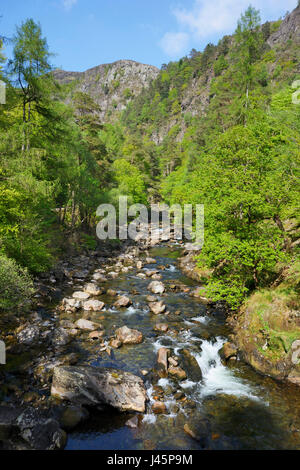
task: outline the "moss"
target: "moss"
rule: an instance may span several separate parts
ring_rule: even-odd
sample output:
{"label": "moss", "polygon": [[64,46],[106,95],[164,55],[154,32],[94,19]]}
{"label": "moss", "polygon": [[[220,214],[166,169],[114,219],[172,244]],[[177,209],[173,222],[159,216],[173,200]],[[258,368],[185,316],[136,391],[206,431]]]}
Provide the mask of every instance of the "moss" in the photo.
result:
{"label": "moss", "polygon": [[236,339],[246,359],[254,367],[259,370],[273,376],[284,374],[283,369],[292,369],[293,365],[290,360],[292,344],[300,338],[300,329],[297,315],[300,305],[299,289],[300,271],[300,262],[297,260],[287,269],[282,283],[275,288],[261,290],[253,293],[241,309],[239,319],[236,328]]}

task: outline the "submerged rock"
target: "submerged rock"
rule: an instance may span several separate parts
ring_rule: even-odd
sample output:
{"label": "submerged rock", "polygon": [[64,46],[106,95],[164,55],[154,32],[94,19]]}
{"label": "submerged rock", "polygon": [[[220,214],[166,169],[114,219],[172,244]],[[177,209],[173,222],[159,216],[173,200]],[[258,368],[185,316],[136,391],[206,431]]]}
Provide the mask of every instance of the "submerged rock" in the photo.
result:
{"label": "submerged rock", "polygon": [[134,411],[145,412],[146,392],[142,379],[130,373],[115,369],[97,368],[89,366],[75,367],[69,367],[55,367],[53,375],[53,380],[51,390],[52,396],[78,404],[91,406],[104,405],[109,405],[122,411]]}
{"label": "submerged rock", "polygon": [[77,320],[75,324],[79,329],[86,330],[94,331],[95,330],[101,329],[102,327],[101,325],[86,319],[80,318],[82,319]]}
{"label": "submerged rock", "polygon": [[89,414],[87,410],[81,407],[77,406],[67,406],[63,411],[60,418],[60,423],[63,429],[67,430],[68,431],[75,428],[77,425],[86,420],[89,416]]}
{"label": "submerged rock", "polygon": [[156,414],[164,414],[168,411],[167,410],[165,403],[161,401],[155,401],[152,405],[152,411]]}

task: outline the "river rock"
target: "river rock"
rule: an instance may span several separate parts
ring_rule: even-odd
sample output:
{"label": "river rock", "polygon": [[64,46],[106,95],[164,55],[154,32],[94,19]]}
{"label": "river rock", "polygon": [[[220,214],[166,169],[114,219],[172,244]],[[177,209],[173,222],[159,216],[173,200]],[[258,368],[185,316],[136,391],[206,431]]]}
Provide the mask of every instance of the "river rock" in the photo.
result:
{"label": "river rock", "polygon": [[155,258],[147,257],[145,260],[146,264],[156,264],[157,262]]}
{"label": "river rock", "polygon": [[166,308],[165,303],[164,305],[163,301],[158,301],[160,302],[151,302],[148,304],[150,309],[152,313],[157,314],[155,315],[162,314],[164,311],[165,313]]}
{"label": "river rock", "polygon": [[181,352],[181,361],[184,371],[186,371],[187,375],[189,379],[195,382],[198,382],[202,380],[202,373],[198,363],[196,359],[187,349],[183,349]]}
{"label": "river rock", "polygon": [[153,277],[154,275],[159,273],[159,271],[157,270],[146,270],[145,273],[147,277]]}
{"label": "river rock", "polygon": [[219,352],[220,355],[223,360],[227,361],[231,359],[236,359],[238,350],[237,349],[236,345],[235,345],[232,343],[228,342],[224,344],[222,348]]}
{"label": "river rock", "polygon": [[158,323],[154,326],[154,330],[156,331],[163,332],[167,332],[168,330],[168,325],[165,323]]}
{"label": "river rock", "polygon": [[116,337],[121,343],[126,344],[138,344],[142,342],[143,341],[143,337],[142,333],[137,330],[133,329],[129,329],[126,325],[116,330]]}
{"label": "river rock", "polygon": [[19,342],[25,345],[32,345],[38,342],[40,337],[40,330],[38,326],[34,325],[29,325],[31,326],[27,326],[19,331],[17,334],[17,338]]}
{"label": "river rock", "polygon": [[86,311],[100,311],[104,308],[105,304],[102,302],[98,300],[89,300],[83,303],[83,309]]}
{"label": "river rock", "polygon": [[171,366],[177,367],[178,366],[178,362],[175,358],[171,357],[170,358],[169,356],[168,361]]}
{"label": "river rock", "polygon": [[84,288],[84,292],[85,292],[93,296],[98,296],[102,294],[103,293],[103,289],[98,287],[95,283],[87,283]]}
{"label": "river rock", "polygon": [[92,277],[92,279],[98,282],[106,282],[107,280],[107,279],[102,273],[96,272],[95,272]]}
{"label": "river rock", "polygon": [[159,369],[161,369],[166,372],[167,372],[168,368],[168,356],[170,352],[170,350],[164,347],[162,347],[158,350],[157,357],[157,361]]}
{"label": "river rock", "polygon": [[118,299],[114,304],[115,307],[118,308],[126,308],[132,305],[132,301],[127,297],[126,296],[122,296],[118,298]]}
{"label": "river rock", "polygon": [[72,339],[72,337],[69,331],[64,328],[57,328],[55,332],[52,340],[52,344],[57,347],[61,347],[66,345],[70,343]]}
{"label": "river rock", "polygon": [[160,401],[155,401],[152,405],[152,411],[156,414],[166,414],[167,410],[165,403]]}
{"label": "river rock", "polygon": [[142,279],[145,279],[146,278],[146,274],[141,272],[140,272],[136,274],[136,276]]}
{"label": "river rock", "polygon": [[145,412],[146,392],[142,379],[130,373],[115,369],[99,368],[89,366],[75,367],[55,367],[54,370],[51,391],[52,396],[78,404],[90,406],[107,405],[114,407],[121,411],[132,411]]}
{"label": "river rock", "polygon": [[186,373],[182,368],[178,367],[170,366],[168,370],[169,375],[171,375],[175,377],[180,380],[184,380],[187,378],[187,374]]}
{"label": "river rock", "polygon": [[148,288],[152,293],[157,294],[163,294],[165,291],[165,287],[163,283],[159,281],[153,281],[149,284]]}
{"label": "river rock", "polygon": [[75,324],[79,329],[86,330],[95,331],[93,330],[101,329],[102,327],[101,325],[86,319],[81,318],[75,322]]}
{"label": "river rock", "polygon": [[113,279],[115,279],[120,275],[116,272],[112,271],[108,273],[108,276]]}
{"label": "river rock", "polygon": [[14,423],[16,430],[17,437],[22,440],[22,449],[27,450],[60,450],[65,447],[67,440],[66,433],[60,427],[58,421],[45,413],[39,411],[34,408],[25,408],[16,419]]}
{"label": "river rock", "polygon": [[73,293],[72,297],[77,300],[85,300],[89,299],[90,295],[90,294],[87,293],[82,291],[78,291]]}
{"label": "river rock", "polygon": [[117,349],[121,347],[122,346],[122,342],[118,339],[116,338],[114,338],[110,340],[109,344],[113,349]]}
{"label": "river rock", "polygon": [[72,298],[64,298],[62,302],[62,304],[64,307],[66,311],[75,311],[81,308],[81,303],[79,300]]}
{"label": "river rock", "polygon": [[112,289],[108,289],[106,293],[110,296],[113,297],[117,296],[117,292],[116,291]]}
{"label": "river rock", "polygon": [[98,340],[102,339],[103,335],[104,335],[104,331],[93,331],[88,335],[89,339],[94,340]]}
{"label": "river rock", "polygon": [[137,415],[132,418],[126,421],[125,425],[131,428],[131,429],[135,429],[138,428],[139,422],[139,420],[138,415]]}
{"label": "river rock", "polygon": [[143,264],[142,261],[137,261],[136,266],[138,270],[141,270],[143,268]]}
{"label": "river rock", "polygon": [[154,280],[161,280],[162,279],[162,275],[160,274],[154,274],[150,277]]}

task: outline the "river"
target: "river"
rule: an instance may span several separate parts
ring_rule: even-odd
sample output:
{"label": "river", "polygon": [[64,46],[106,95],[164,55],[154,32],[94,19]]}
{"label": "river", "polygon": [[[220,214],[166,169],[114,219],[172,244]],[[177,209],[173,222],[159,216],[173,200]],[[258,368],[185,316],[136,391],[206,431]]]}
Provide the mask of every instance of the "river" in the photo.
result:
{"label": "river", "polygon": [[[142,344],[125,346],[113,351],[111,356],[100,354],[91,345],[91,355],[86,357],[86,363],[95,366],[117,367],[134,373],[140,376],[143,369],[150,372],[144,378],[149,399],[146,414],[140,415],[137,427],[131,428],[126,424],[133,414],[121,414],[112,410],[105,412],[92,411],[89,420],[69,434],[66,449],[129,450],[140,449],[174,450],[213,449],[300,449],[300,392],[295,386],[280,383],[260,375],[240,360],[232,361],[227,365],[222,364],[219,352],[230,334],[225,321],[225,314],[222,309],[206,305],[189,294],[188,289],[196,288],[196,283],[185,277],[177,266],[177,259],[181,253],[179,247],[160,246],[150,250],[150,256],[155,258],[156,264],[145,265],[145,269],[159,269],[168,292],[162,297],[170,314],[154,315],[149,312],[147,301],[149,278],[141,279],[135,270],[130,270],[109,281],[109,287],[121,294],[128,294],[134,303],[127,309],[118,310],[108,307],[103,311],[102,322],[107,334],[113,334],[116,327],[126,325],[142,332],[145,338]],[[152,371],[156,366],[157,352],[161,346],[167,346],[175,357],[185,347],[192,353],[202,371],[202,380],[194,381],[189,378],[180,382],[167,377],[162,378]],[[150,410],[156,394],[165,402],[167,410],[164,414],[155,414]],[[155,333],[154,326],[159,322],[167,323],[169,328],[166,333]],[[185,424],[198,430],[197,441],[184,431]],[[90,314],[90,319],[96,321],[100,313]],[[101,296],[106,305],[111,305],[111,299]],[[180,289],[170,289],[172,283],[180,285]]]}

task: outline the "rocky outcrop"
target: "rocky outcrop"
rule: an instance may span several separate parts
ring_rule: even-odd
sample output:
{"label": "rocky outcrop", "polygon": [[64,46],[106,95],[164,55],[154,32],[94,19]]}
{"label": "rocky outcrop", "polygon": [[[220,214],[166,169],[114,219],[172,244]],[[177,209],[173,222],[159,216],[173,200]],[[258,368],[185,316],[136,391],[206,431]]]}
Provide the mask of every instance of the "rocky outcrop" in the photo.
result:
{"label": "rocky outcrop", "polygon": [[68,367],[57,367],[54,369],[51,393],[53,397],[59,398],[76,404],[92,406],[107,405],[111,406],[121,411],[130,411],[145,412],[146,392],[142,379],[130,373],[115,369],[99,368],[89,367],[91,366],[75,367],[70,366]]}
{"label": "rocky outcrop", "polygon": [[119,112],[125,109],[127,105],[132,99],[140,94],[144,87],[149,86],[150,82],[158,76],[159,69],[154,66],[142,64],[131,60],[120,60],[113,63],[100,65],[83,72],[69,72],[58,69],[53,72],[54,77],[60,84],[74,84],[73,91],[80,91],[89,94],[100,107],[99,116],[101,120],[107,121],[111,119]]}
{"label": "rocky outcrop", "polygon": [[283,44],[290,40],[295,44],[300,42],[300,5],[289,14],[285,17],[277,31],[274,32],[269,38],[267,42],[269,46],[273,48],[279,44]]}

